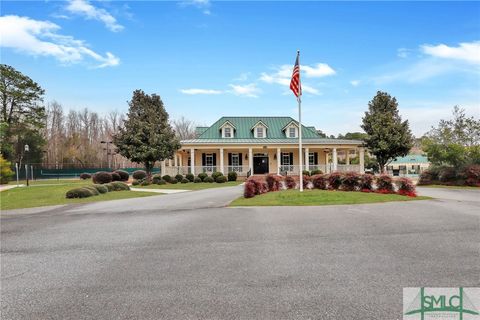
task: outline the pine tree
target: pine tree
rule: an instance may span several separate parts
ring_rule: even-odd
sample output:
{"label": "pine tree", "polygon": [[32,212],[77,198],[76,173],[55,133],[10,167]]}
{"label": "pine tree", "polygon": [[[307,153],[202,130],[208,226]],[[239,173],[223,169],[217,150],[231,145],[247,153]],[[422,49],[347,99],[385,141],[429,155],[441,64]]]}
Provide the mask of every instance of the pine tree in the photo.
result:
{"label": "pine tree", "polygon": [[161,97],[155,94],[150,95],[146,94],[141,90],[134,90],[132,99],[129,103],[129,111],[123,127],[119,128],[119,132],[114,137],[113,141],[118,149],[119,153],[134,162],[144,164],[147,174],[150,180],[152,170],[156,161],[161,161],[172,158],[175,151],[180,148],[180,143],[176,137],[175,132],[169,124],[169,116],[165,109]]}
{"label": "pine tree", "polygon": [[391,96],[385,92],[378,91],[375,97],[368,104],[369,109],[363,118],[362,128],[368,135],[365,140],[365,144],[371,153],[376,156],[381,172],[385,173],[385,167],[390,161],[399,156],[405,156],[413,146],[413,137],[409,128],[408,120],[402,121],[398,111],[398,104],[396,98]]}

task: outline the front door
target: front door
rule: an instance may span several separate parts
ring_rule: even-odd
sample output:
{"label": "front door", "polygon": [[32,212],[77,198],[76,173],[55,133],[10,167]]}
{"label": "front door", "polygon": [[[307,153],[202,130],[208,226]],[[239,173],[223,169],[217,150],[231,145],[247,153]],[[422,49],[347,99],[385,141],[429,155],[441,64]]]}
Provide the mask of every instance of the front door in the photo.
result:
{"label": "front door", "polygon": [[256,174],[265,174],[269,172],[269,160],[267,155],[255,155],[253,159],[253,173]]}

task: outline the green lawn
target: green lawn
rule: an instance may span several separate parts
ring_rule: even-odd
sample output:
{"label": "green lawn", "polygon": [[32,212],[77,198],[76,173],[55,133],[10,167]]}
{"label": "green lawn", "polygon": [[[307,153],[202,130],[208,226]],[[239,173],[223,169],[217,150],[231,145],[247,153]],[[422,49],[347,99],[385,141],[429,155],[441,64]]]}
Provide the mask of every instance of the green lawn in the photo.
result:
{"label": "green lawn", "polygon": [[[74,178],[76,179],[52,179],[30,180],[29,183],[31,185],[47,185],[51,184],[55,185],[64,184],[86,184],[90,183],[91,185],[91,179],[85,180],[80,180],[79,178]],[[17,184],[16,180],[12,181],[11,181],[7,184],[11,185],[15,185]],[[26,185],[26,180],[21,180],[20,179],[19,184],[24,185]]]}
{"label": "green lawn", "polygon": [[201,190],[211,188],[216,188],[223,187],[234,186],[238,185],[242,183],[242,181],[231,181],[224,183],[191,183],[182,184],[184,183],[170,184],[160,185],[152,184],[148,186],[132,186],[133,188],[154,189],[170,189],[193,190]]}
{"label": "green lawn", "polygon": [[114,191],[87,198],[77,199],[65,199],[65,193],[70,189],[84,185],[91,185],[91,182],[87,182],[83,181],[83,183],[75,183],[67,185],[41,186],[20,187],[0,192],[0,208],[4,210],[36,207],[43,206],[92,202],[110,200],[159,195],[158,193],[145,192],[141,191]]}
{"label": "green lawn", "polygon": [[393,194],[383,194],[356,192],[333,191],[321,190],[306,190],[302,193],[297,190],[283,190],[285,191],[271,192],[256,196],[252,198],[248,198],[241,197],[233,201],[229,206],[313,206],[328,205],[351,204],[358,204],[382,202],[397,201],[406,201],[432,199],[429,197],[420,196],[415,198]]}
{"label": "green lawn", "polygon": [[439,185],[418,185],[418,187],[433,188],[439,188],[456,189],[464,189],[479,190],[480,192],[480,187],[468,186],[457,186]]}

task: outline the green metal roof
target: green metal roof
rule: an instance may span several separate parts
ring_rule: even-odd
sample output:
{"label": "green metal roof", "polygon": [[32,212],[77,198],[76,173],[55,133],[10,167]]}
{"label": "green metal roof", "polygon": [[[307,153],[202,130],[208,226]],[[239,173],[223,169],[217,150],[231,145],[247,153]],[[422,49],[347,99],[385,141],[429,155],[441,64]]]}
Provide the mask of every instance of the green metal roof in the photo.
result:
{"label": "green metal roof", "polygon": [[[180,142],[184,145],[194,144],[258,144],[262,145],[271,144],[291,144],[298,145],[298,139],[288,138],[272,138],[247,138],[243,139],[223,138],[206,139],[204,138],[198,138],[196,139],[184,140]],[[303,144],[306,145],[313,144],[336,145],[357,145],[359,146],[363,144],[363,142],[359,140],[332,139],[322,138],[303,138]]]}
{"label": "green metal roof", "polygon": [[208,128],[209,127],[197,127],[196,126],[195,131],[196,136],[199,136],[205,132]]}
{"label": "green metal roof", "polygon": [[[227,142],[224,140],[249,139],[253,139],[257,141],[254,137],[253,131],[251,129],[259,120],[268,126],[267,133],[267,139],[269,143],[271,139],[287,139],[296,140],[293,138],[288,138],[282,130],[289,122],[294,121],[297,123],[292,117],[270,117],[222,117],[211,126],[198,136],[196,140],[209,139],[219,139],[223,142]],[[236,129],[234,133],[234,138],[222,138],[220,128],[227,120],[234,125]],[[302,137],[306,139],[311,138],[320,138],[314,127],[307,127],[302,125]]]}
{"label": "green metal roof", "polygon": [[398,157],[392,161],[392,165],[394,162],[395,164],[408,163],[427,163],[429,162],[427,157],[423,155],[419,155],[412,154],[402,157]]}

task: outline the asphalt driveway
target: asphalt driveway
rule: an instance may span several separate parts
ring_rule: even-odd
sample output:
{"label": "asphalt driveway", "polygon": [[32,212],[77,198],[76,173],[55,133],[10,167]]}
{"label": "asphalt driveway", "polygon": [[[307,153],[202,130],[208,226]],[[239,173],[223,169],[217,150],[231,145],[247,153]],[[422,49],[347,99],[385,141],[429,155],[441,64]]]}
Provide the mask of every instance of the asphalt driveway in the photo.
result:
{"label": "asphalt driveway", "polygon": [[314,207],[224,208],[226,204],[241,193],[241,186],[168,195],[95,203],[67,208],[58,208],[35,214],[19,214],[3,215],[1,221],[1,319],[400,319],[402,311],[402,287],[480,286],[480,192],[475,190],[462,191],[419,189],[422,194],[442,193],[442,199],[379,204]]}

